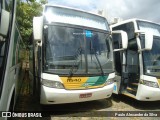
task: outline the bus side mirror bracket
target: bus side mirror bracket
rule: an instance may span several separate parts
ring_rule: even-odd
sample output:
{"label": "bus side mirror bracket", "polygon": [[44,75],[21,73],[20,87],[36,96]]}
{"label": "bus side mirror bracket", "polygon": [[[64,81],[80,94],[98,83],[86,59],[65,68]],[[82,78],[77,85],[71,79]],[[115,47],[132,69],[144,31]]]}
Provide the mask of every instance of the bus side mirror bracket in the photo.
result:
{"label": "bus side mirror bracket", "polygon": [[153,43],[153,34],[150,32],[146,32],[138,30],[139,31],[135,31],[135,33],[137,33],[144,34],[145,38],[145,44],[144,42],[145,46],[145,47],[139,50],[140,53],[140,51],[151,50],[152,49]]}
{"label": "bus side mirror bracket", "polygon": [[10,14],[10,13],[3,9],[2,9],[1,14],[0,18],[1,16],[0,20],[1,24],[0,22],[0,35],[5,36],[7,36],[9,26]]}
{"label": "bus side mirror bracket", "polygon": [[43,17],[41,16],[39,17],[34,17],[33,20],[33,37],[36,42],[41,43],[42,39],[43,23]]}
{"label": "bus side mirror bracket", "polygon": [[[120,35],[121,39],[120,37],[121,41],[121,45],[122,43],[121,48],[117,49],[114,49],[114,52],[118,51],[122,51],[127,49],[128,45],[128,36],[126,32],[121,30],[116,30],[118,31],[112,31],[112,35],[116,34],[119,35]],[[114,41],[114,40],[113,39],[113,41]]]}

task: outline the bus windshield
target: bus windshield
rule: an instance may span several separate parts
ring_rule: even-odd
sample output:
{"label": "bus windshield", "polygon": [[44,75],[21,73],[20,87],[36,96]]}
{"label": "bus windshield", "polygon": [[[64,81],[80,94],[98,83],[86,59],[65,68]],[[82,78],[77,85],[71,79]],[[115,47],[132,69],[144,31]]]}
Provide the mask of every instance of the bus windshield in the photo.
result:
{"label": "bus windshield", "polygon": [[[144,31],[152,32],[154,36],[152,50],[148,51],[144,51],[143,53],[144,69],[144,73],[148,75],[157,76],[155,77],[160,77],[160,25],[147,22],[138,22],[139,24],[139,28]],[[141,41],[144,41],[144,37],[145,36],[141,37]]]}
{"label": "bus windshield", "polygon": [[110,45],[111,43],[108,33],[99,32],[95,31],[77,28],[72,28],[64,26],[50,25],[45,25],[44,28],[44,63],[44,72],[46,72],[58,74],[69,74],[71,71],[74,75],[93,74],[101,74],[102,72],[107,73],[109,73],[113,71],[113,63],[111,49],[112,49]]}

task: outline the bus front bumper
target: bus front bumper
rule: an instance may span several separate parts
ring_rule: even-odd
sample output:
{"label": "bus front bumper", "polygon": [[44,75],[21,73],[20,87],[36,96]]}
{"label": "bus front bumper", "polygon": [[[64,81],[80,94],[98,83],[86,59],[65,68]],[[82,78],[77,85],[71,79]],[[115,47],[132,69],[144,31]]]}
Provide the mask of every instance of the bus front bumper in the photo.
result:
{"label": "bus front bumper", "polygon": [[137,93],[136,98],[141,101],[156,101],[160,100],[160,88],[155,88],[143,85],[139,85]]}
{"label": "bus front bumper", "polygon": [[41,92],[40,99],[40,103],[45,105],[46,104],[56,104],[71,103],[87,101],[97,100],[102,99],[109,98],[111,95],[113,91],[113,88],[114,84],[110,84],[110,85],[105,86],[102,88],[91,89],[83,90],[71,90],[59,89],[51,88],[41,85]]}

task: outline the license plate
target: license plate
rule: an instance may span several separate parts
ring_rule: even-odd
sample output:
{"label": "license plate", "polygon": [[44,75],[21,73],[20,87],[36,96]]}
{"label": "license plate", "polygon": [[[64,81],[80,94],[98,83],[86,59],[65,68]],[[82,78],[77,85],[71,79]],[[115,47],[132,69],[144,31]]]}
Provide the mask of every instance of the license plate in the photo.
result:
{"label": "license plate", "polygon": [[92,93],[87,93],[85,94],[81,94],[80,93],[79,98],[87,98],[92,96]]}

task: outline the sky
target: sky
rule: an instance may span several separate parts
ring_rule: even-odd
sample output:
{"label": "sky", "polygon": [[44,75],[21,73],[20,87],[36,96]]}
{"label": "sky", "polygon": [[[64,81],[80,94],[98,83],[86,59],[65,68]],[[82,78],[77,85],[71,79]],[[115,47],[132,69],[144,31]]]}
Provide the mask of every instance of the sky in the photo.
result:
{"label": "sky", "polygon": [[109,21],[112,21],[113,18],[120,18],[124,20],[132,18],[136,18],[143,19],[151,21],[158,23],[160,23],[160,0],[48,0],[49,4],[53,4],[67,6],[84,10],[86,10],[90,12],[98,12],[96,11],[101,10],[105,11],[105,13]]}

